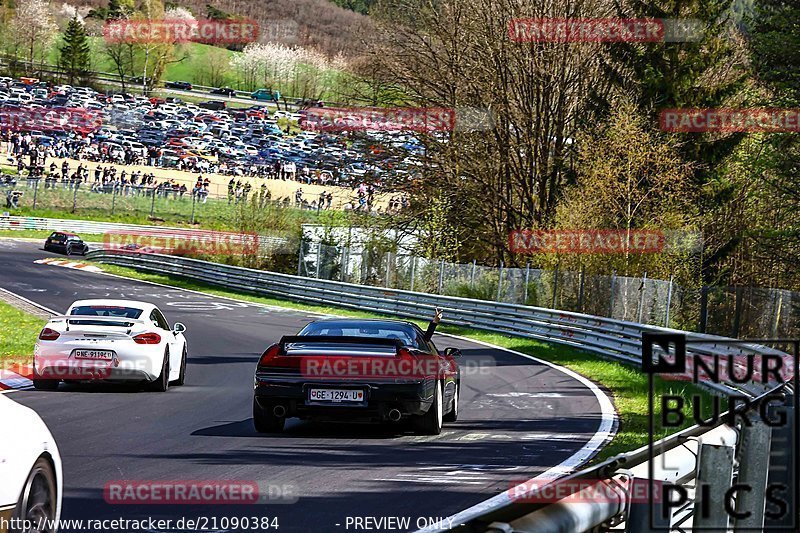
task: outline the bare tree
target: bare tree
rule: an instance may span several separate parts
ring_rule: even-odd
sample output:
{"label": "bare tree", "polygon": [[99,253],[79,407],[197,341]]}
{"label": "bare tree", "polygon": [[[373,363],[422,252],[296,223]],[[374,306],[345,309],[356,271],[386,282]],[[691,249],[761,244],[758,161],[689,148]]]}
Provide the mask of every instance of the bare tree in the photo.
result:
{"label": "bare tree", "polygon": [[603,91],[599,63],[603,55],[600,43],[517,42],[509,37],[509,21],[520,18],[554,18],[601,17],[610,13],[607,0],[548,0],[533,3],[516,0],[388,0],[375,11],[381,27],[370,47],[373,61],[379,62],[387,84],[405,88],[407,104],[453,108],[483,108],[493,115],[493,128],[482,131],[463,131],[464,123],[446,136],[427,136],[422,180],[408,190],[422,210],[431,194],[446,190],[458,208],[450,222],[463,230],[466,253],[477,255],[480,250],[492,250],[495,261],[514,259],[508,254],[508,232],[521,227],[540,227],[552,224],[556,202],[565,183],[569,180],[573,141],[589,106],[590,89]]}

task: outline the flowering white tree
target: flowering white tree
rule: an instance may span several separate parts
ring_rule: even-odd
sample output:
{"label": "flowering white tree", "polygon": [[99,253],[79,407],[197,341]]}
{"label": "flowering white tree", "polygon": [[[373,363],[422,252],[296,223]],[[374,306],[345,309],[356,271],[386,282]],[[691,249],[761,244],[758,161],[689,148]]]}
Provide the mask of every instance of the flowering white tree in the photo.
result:
{"label": "flowering white tree", "polygon": [[16,59],[21,51],[30,66],[37,59],[42,60],[53,43],[58,28],[53,20],[48,3],[43,0],[21,0],[17,6],[15,14],[10,23],[10,28],[12,52]]}
{"label": "flowering white tree", "polygon": [[347,69],[347,61],[341,53],[331,60],[317,50],[295,46],[289,46],[279,43],[252,43],[246,46],[242,53],[234,55],[231,59],[231,67],[237,71],[248,89],[254,89],[259,84],[269,87],[275,87],[294,96],[305,98],[310,97],[319,97],[325,92],[331,90],[336,83],[338,69]]}
{"label": "flowering white tree", "polygon": [[165,11],[164,18],[167,20],[182,20],[195,21],[196,23],[196,19],[194,16],[189,10],[182,7],[170,7]]}
{"label": "flowering white tree", "polygon": [[77,7],[67,3],[66,3],[61,6],[59,13],[59,20],[70,21],[68,20],[77,19],[78,23],[85,24],[84,18],[79,11]]}

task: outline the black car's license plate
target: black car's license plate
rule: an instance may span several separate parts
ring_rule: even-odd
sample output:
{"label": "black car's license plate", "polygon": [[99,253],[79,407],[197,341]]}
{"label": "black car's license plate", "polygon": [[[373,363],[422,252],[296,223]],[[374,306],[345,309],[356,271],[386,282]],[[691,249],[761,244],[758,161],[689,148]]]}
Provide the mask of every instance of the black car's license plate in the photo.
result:
{"label": "black car's license plate", "polygon": [[308,393],[308,400],[311,402],[336,403],[359,403],[363,402],[365,398],[363,390],[349,389],[314,388],[309,388]]}

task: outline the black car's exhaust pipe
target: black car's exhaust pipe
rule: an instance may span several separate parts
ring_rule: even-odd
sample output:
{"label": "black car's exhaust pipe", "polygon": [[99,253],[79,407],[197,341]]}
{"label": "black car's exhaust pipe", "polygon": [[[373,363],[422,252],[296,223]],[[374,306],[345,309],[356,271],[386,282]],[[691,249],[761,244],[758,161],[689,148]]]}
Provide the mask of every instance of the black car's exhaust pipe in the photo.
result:
{"label": "black car's exhaust pipe", "polygon": [[396,409],[391,409],[388,414],[389,419],[393,422],[398,422],[401,418],[401,413],[398,409],[394,408]]}
{"label": "black car's exhaust pipe", "polygon": [[275,417],[281,418],[285,417],[286,413],[286,408],[282,405],[276,405],[273,409],[273,413]]}

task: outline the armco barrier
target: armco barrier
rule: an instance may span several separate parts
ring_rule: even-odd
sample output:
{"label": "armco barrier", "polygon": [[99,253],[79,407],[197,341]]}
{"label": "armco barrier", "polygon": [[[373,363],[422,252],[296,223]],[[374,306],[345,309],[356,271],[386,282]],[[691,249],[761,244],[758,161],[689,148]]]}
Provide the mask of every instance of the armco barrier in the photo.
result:
{"label": "armco barrier", "polygon": [[[448,323],[462,325],[570,346],[628,363],[641,364],[642,334],[681,334],[687,339],[687,355],[708,360],[716,354],[739,361],[771,354],[789,361],[787,353],[763,345],[742,343],[721,337],[690,333],[599,317],[548,309],[351,284],[249,269],[179,257],[98,250],[89,253],[89,259],[150,272],[186,277],[222,287],[305,302],[330,305],[417,319],[430,316],[434,306],[443,309]],[[567,477],[575,479],[601,479],[617,488],[620,498],[578,503],[564,501],[537,505],[516,501],[501,494],[476,511],[467,510],[455,516],[454,529],[465,532],[490,531],[494,533],[586,531],[608,526],[624,527],[626,531],[649,531],[647,510],[623,488],[620,480],[648,480],[647,459],[651,458],[646,447],[618,456]],[[651,479],[676,484],[709,483],[719,491],[734,473],[755,486],[753,498],[763,500],[769,466],[764,453],[771,446],[788,447],[790,438],[784,433],[756,424],[752,427],[728,427],[721,416],[717,422],[706,426],[694,426],[653,444],[660,457],[674,468],[656,471]],[[791,403],[793,390],[785,385],[773,386],[727,381],[706,386],[722,393],[742,393],[754,399],[752,409],[771,395],[780,394],[787,405],[789,424],[795,423]],[[690,504],[672,514],[673,522],[680,521],[684,528],[692,522],[693,511]],[[760,516],[748,518],[746,524],[763,523],[763,511]],[[789,457],[786,469],[794,471],[794,457]]]}
{"label": "armco barrier", "polygon": [[[58,219],[16,216],[0,216],[0,230],[29,230],[62,231],[94,235],[104,234],[121,235],[127,232],[137,235],[141,235],[149,233],[157,233],[161,236],[185,236],[194,231],[205,231],[188,228],[182,228],[162,226],[153,226],[119,223],[66,219]],[[266,247],[278,247],[286,244],[288,239],[272,236],[259,236],[259,242]]]}

